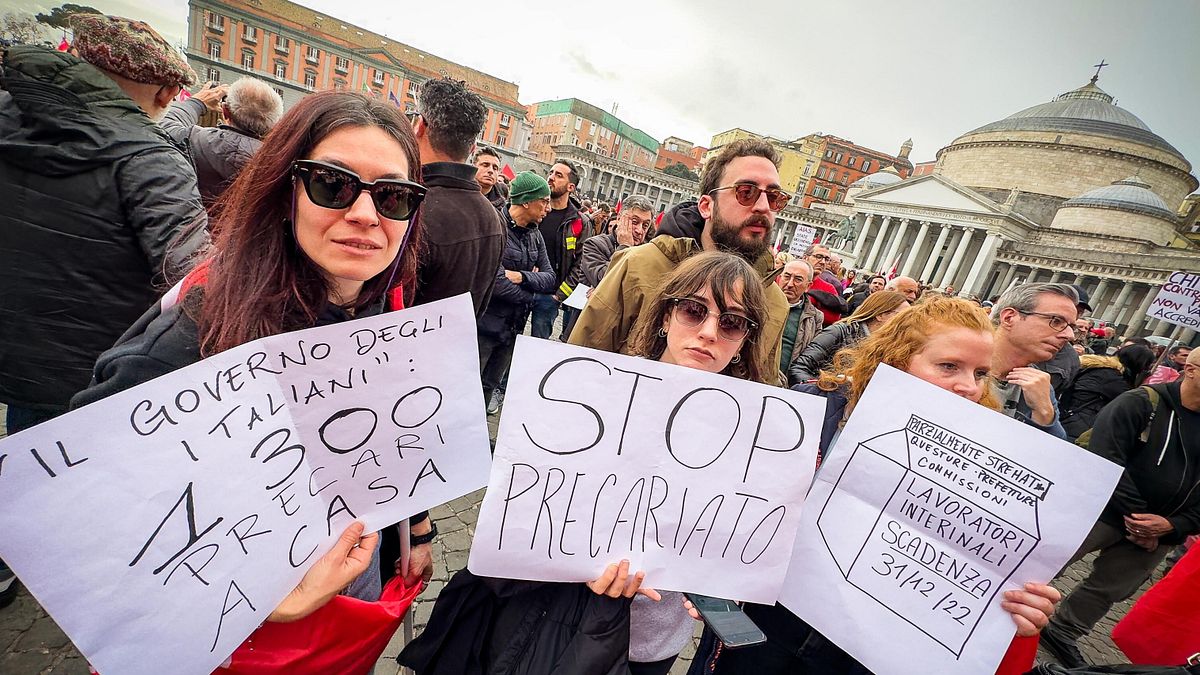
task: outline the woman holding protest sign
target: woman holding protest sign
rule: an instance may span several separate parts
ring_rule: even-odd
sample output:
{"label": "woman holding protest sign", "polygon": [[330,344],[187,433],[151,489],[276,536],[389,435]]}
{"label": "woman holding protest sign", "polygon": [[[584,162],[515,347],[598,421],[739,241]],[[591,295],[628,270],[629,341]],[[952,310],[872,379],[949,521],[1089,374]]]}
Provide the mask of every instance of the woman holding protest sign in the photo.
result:
{"label": "woman holding protest sign", "polygon": [[[967,300],[934,296],[903,312],[857,345],[837,352],[829,368],[821,372],[815,384],[797,384],[794,389],[827,397],[827,413],[820,446],[823,456],[832,449],[833,441],[881,363],[900,369],[925,381],[994,410],[1000,409],[987,384],[993,348],[993,325],[977,306]],[[747,604],[745,611],[768,636],[765,644],[729,652],[706,630],[689,673],[754,673],[758,675],[793,673],[869,673],[866,668],[780,604],[772,606]],[[997,671],[1001,675],[1024,673],[1032,667],[1039,632],[1046,626],[1062,594],[1045,584],[1026,583],[1023,590],[1004,592],[1001,606],[1013,616],[1017,636]]]}
{"label": "woman holding protest sign", "polygon": [[[398,660],[421,675],[575,673],[665,675],[692,634],[694,624],[682,604],[682,594],[640,588],[644,573],[630,574],[628,560],[609,566],[602,577],[586,584],[532,582],[478,577],[463,569],[441,591],[425,631],[403,651]],[[761,279],[743,259],[727,253],[707,252],[688,258],[665,281],[645,307],[631,333],[629,344],[632,355],[749,380],[760,379],[755,365],[763,362],[765,346],[755,339],[765,319],[766,302]]]}
{"label": "woman holding protest sign", "polygon": [[[412,298],[421,228],[416,213],[426,189],[419,184],[421,165],[416,139],[404,116],[393,107],[358,94],[325,91],[305,97],[287,112],[215,207],[214,244],[180,286],[178,302],[165,301],[149,310],[96,364],[92,385],[73,399],[72,406],[82,406],[251,341],[289,331],[338,323],[403,307],[405,297]],[[338,593],[373,602],[381,597],[376,534],[364,534],[360,522],[347,527],[338,545],[311,567],[301,582],[267,620],[277,622],[298,621],[323,607]],[[413,525],[413,553],[404,586],[413,591],[432,573],[428,516],[422,514]],[[299,651],[322,649],[318,645],[306,644]],[[236,669],[242,646],[232,659]],[[362,661],[361,653],[347,656]]]}

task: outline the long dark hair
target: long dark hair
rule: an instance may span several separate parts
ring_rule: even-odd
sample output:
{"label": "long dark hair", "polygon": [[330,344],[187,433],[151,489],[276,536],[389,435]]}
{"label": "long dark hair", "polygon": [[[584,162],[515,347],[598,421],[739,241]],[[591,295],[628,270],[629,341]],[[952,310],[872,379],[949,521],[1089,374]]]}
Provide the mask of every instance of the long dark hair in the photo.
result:
{"label": "long dark hair", "polygon": [[1149,375],[1156,358],[1153,351],[1148,347],[1137,344],[1132,344],[1121,348],[1115,354],[1122,366],[1122,376],[1131,388],[1139,386]]}
{"label": "long dark hair", "polygon": [[[307,95],[285,114],[263,141],[261,147],[216,204],[214,214],[214,244],[202,264],[207,267],[202,303],[185,305],[199,326],[201,354],[206,357],[255,339],[313,325],[328,300],[330,287],[320,269],[301,250],[293,235],[293,194],[292,163],[306,158],[323,139],[342,127],[380,127],[398,142],[408,160],[409,181],[420,182],[421,168],[418,146],[409,124],[397,108],[360,94],[330,91]],[[355,312],[380,300],[393,285],[402,285],[407,304],[413,297],[421,232],[419,212],[410,219],[399,260],[366,282],[350,309]]]}

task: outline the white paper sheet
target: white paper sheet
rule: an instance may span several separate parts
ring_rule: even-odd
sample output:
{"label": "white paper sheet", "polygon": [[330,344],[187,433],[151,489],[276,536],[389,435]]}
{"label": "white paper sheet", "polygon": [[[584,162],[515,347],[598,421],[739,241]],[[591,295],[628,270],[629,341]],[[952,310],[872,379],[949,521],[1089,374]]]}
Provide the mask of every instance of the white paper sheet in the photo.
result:
{"label": "white paper sheet", "polygon": [[480,514],[469,562],[473,574],[547,581],[583,581],[597,578],[607,564],[629,558],[632,568],[646,571],[645,584],[654,588],[690,591],[733,599],[774,602],[785,572],[804,495],[810,485],[825,402],[818,397],[682,367],[521,336],[516,347],[489,485]]}
{"label": "white paper sheet", "polygon": [[1000,607],[1003,591],[1018,588],[1027,581],[1047,583],[1073,554],[1095,522],[1121,474],[1121,468],[1093,454],[882,364],[818,473],[808,501],[780,602],[879,675],[987,675],[995,671],[1016,631],[1011,616]]}
{"label": "white paper sheet", "polygon": [[1200,330],[1200,273],[1190,273],[1180,271],[1172,274],[1160,290],[1147,313],[1150,318],[1159,319],[1172,324]]}
{"label": "white paper sheet", "polygon": [[588,299],[588,294],[591,289],[588,285],[580,283],[575,288],[571,294],[564,302],[565,305],[581,310],[585,309]]}
{"label": "white paper sheet", "polygon": [[477,364],[476,330],[472,305],[466,294],[418,308],[262,339],[228,351],[0,441],[0,554],[100,673],[208,673],[221,663],[268,615],[356,516],[373,531],[485,485],[488,473],[489,445]]}

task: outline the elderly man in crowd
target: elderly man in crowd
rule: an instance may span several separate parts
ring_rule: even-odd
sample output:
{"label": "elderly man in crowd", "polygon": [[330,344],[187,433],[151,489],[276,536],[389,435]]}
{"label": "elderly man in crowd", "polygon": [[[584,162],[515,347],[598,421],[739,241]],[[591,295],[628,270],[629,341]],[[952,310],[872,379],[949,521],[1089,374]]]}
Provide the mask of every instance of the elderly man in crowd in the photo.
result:
{"label": "elderly man in crowd", "polygon": [[805,260],[794,260],[785,264],[782,271],[776,280],[789,304],[789,310],[782,337],[779,368],[785,375],[790,372],[792,363],[821,329],[823,324],[823,317],[821,312],[808,297],[807,293],[812,283],[813,275],[812,266]]}
{"label": "elderly man in crowd", "polygon": [[1076,641],[1090,632],[1115,603],[1133,596],[1171,549],[1200,530],[1200,435],[1200,351],[1187,357],[1180,381],[1136,388],[1121,394],[1098,414],[1087,449],[1121,466],[1125,470],[1105,510],[1070,562],[1074,562],[1093,551],[1100,551],[1088,576],[1065,598],[1041,636],[1041,644],[1065,666],[1075,668],[1086,665]]}
{"label": "elderly man in crowd", "polygon": [[[187,100],[173,102],[160,124],[161,128],[187,153],[196,171],[200,194],[206,208],[210,208],[258,149],[262,140],[283,114],[283,102],[279,94],[262,80],[244,77],[227,86],[211,83]],[[220,113],[222,122],[218,127],[199,127],[200,116],[209,111]]]}
{"label": "elderly man in crowd", "polygon": [[992,311],[992,320],[998,326],[991,370],[991,383],[998,399],[1003,402],[1005,414],[1061,438],[1068,438],[1059,421],[1058,411],[1050,374],[1034,366],[1050,360],[1073,339],[1073,325],[1077,315],[1078,294],[1070,285],[1051,283],[1032,283],[1014,287],[1001,296]]}
{"label": "elderly man in crowd", "polygon": [[889,281],[886,286],[886,290],[893,290],[899,292],[904,295],[908,302],[914,303],[920,295],[920,285],[915,279],[905,276],[898,276]]}
{"label": "elderly man in crowd", "polygon": [[622,212],[617,216],[612,233],[594,236],[584,242],[579,262],[569,282],[573,286],[581,282],[593,289],[597,287],[607,271],[612,258],[615,253],[643,243],[647,232],[653,221],[653,205],[647,198],[640,196],[631,196],[624,201]]}

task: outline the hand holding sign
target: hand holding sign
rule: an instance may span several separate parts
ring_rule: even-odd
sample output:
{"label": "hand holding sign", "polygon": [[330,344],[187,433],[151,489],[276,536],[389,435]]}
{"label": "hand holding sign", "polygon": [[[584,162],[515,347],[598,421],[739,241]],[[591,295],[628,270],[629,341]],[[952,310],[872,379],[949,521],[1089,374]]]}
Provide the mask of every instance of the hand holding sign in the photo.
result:
{"label": "hand holding sign", "polygon": [[379,536],[376,532],[364,535],[363,523],[355,521],[344,531],[332,549],[316,562],[305,574],[299,583],[268,617],[268,621],[279,622],[292,622],[303,618],[320,608],[366,570],[372,559],[372,555],[378,544]]}

